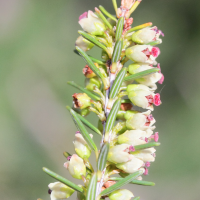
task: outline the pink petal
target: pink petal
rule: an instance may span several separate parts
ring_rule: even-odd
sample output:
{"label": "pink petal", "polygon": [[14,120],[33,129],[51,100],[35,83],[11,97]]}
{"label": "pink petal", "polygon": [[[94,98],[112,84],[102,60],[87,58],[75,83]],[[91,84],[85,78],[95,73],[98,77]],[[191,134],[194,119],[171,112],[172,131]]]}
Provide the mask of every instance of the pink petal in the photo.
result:
{"label": "pink petal", "polygon": [[154,105],[159,106],[161,104],[160,95],[158,92],[157,94],[155,94],[153,101]]}
{"label": "pink petal", "polygon": [[153,47],[151,51],[151,55],[155,57],[158,57],[160,54],[160,49],[157,47]]}
{"label": "pink petal", "polygon": [[79,22],[82,18],[83,19],[88,17],[88,12],[84,12],[83,14],[79,16]]}

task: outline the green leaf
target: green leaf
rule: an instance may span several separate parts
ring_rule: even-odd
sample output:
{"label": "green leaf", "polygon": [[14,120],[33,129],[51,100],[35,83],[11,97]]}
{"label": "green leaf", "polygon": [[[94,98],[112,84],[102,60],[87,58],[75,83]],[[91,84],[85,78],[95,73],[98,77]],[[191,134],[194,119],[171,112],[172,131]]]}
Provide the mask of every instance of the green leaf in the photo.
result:
{"label": "green leaf", "polygon": [[106,11],[104,7],[100,5],[99,8],[106,16],[114,21],[117,21],[117,19],[111,14],[107,11]]}
{"label": "green leaf", "polygon": [[89,148],[93,149],[96,153],[98,149],[97,148],[94,142],[90,136],[88,132],[79,118],[77,113],[72,109],[70,109],[70,113],[72,114],[74,121],[77,127],[81,133],[83,137],[86,140],[87,144],[91,147]]}
{"label": "green leaf", "polygon": [[143,175],[143,171],[141,170],[136,172],[132,174],[131,174],[119,181],[113,185],[107,188],[100,193],[101,196],[107,195],[108,194],[118,189],[119,189],[129,183],[134,179],[141,175],[142,173]]}
{"label": "green leaf", "polygon": [[[144,181],[136,180],[134,180],[130,182],[130,184],[134,184],[146,186],[153,186],[156,184],[154,182]],[[118,177],[110,177],[109,180],[115,181],[119,181],[123,179],[124,178]]]}
{"label": "green leaf", "polygon": [[67,159],[70,155],[71,157],[71,154],[67,152],[63,152],[63,154]]}
{"label": "green leaf", "polygon": [[140,200],[140,199],[139,195],[138,197],[135,197],[131,200]]}
{"label": "green leaf", "polygon": [[111,110],[109,115],[108,116],[105,129],[106,132],[110,132],[112,129],[116,120],[117,114],[121,104],[121,99],[117,99],[119,100],[116,100]]}
{"label": "green leaf", "polygon": [[157,40],[157,41],[150,42],[145,45],[148,45],[155,46],[156,45],[161,43],[161,42]]}
{"label": "green leaf", "polygon": [[101,18],[105,25],[110,29],[112,29],[113,28],[109,21],[108,21],[102,13],[98,8],[95,8],[95,10],[100,18]]}
{"label": "green leaf", "polygon": [[125,66],[118,74],[114,82],[110,92],[110,99],[114,99],[117,95],[122,84],[127,71],[127,69]]}
{"label": "green leaf", "polygon": [[117,24],[116,28],[116,32],[115,39],[116,41],[120,39],[122,35],[124,23],[124,17],[120,17]]}
{"label": "green leaf", "polygon": [[148,27],[152,26],[152,23],[150,22],[143,24],[132,28],[127,31],[127,33],[128,33],[138,30]]}
{"label": "green leaf", "polygon": [[113,5],[116,13],[117,13],[117,9],[118,9],[116,0],[112,0]]}
{"label": "green leaf", "polygon": [[89,55],[88,54],[89,57],[92,61],[101,65],[105,65],[105,62],[99,60]]}
{"label": "green leaf", "polygon": [[123,43],[123,41],[124,40],[120,39],[115,43],[115,45],[112,56],[112,63],[114,63],[115,61],[115,63],[119,61],[122,51]]}
{"label": "green leaf", "polygon": [[159,69],[157,68],[153,68],[155,69],[151,69],[140,72],[126,77],[125,76],[124,81],[129,81],[134,80],[140,78],[141,78],[148,75],[159,71]]}
{"label": "green leaf", "polygon": [[92,36],[83,31],[79,30],[78,33],[91,42],[105,51],[107,51],[107,47],[103,44],[101,43]]}
{"label": "green leaf", "polygon": [[[100,135],[102,135],[101,131],[92,124],[82,116],[81,115],[77,113],[78,116],[81,121],[89,128],[95,132]],[[70,112],[70,109],[73,109],[71,107],[67,106],[66,107]]]}
{"label": "green leaf", "polygon": [[97,170],[102,172],[105,168],[107,160],[107,158],[109,150],[109,143],[104,143],[104,144],[101,149],[98,159],[97,166]]}
{"label": "green leaf", "polygon": [[86,200],[95,200],[96,193],[97,179],[97,173],[94,173],[91,178],[89,183],[86,196]]}
{"label": "green leaf", "polygon": [[73,81],[68,81],[67,83],[72,86],[78,89],[84,93],[85,93],[90,97],[96,100],[100,100],[100,97],[97,96],[88,90],[80,86]]}
{"label": "green leaf", "polygon": [[[136,151],[139,150],[148,148],[158,146],[160,146],[160,143],[156,142],[149,142],[151,143],[141,144],[143,145],[138,145],[134,146],[134,147]],[[133,151],[133,153],[134,153],[134,152]]]}
{"label": "green leaf", "polygon": [[82,193],[83,191],[83,189],[72,182],[59,175],[52,171],[47,168],[43,167],[43,171],[49,175],[50,176],[54,178],[60,182],[64,184],[77,191]]}
{"label": "green leaf", "polygon": [[85,61],[96,75],[102,79],[104,78],[102,74],[98,68],[96,67],[91,59],[82,49],[77,46],[76,48],[77,50],[81,55]]}

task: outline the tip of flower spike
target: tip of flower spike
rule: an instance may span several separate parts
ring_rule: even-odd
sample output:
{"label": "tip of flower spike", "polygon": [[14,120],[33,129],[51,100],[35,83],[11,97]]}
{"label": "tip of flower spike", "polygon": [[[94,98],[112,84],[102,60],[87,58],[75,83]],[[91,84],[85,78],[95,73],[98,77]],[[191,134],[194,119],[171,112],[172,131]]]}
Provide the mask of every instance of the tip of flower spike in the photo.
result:
{"label": "tip of flower spike", "polygon": [[83,14],[79,16],[79,21],[82,19],[87,18],[88,14],[88,12],[84,12]]}

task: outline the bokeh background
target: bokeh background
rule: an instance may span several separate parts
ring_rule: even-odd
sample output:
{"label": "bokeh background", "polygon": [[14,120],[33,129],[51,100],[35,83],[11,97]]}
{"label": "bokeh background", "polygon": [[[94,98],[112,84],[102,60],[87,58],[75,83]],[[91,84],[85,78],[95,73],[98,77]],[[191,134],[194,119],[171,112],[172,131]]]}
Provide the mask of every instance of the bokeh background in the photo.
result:
{"label": "bokeh background", "polygon": [[[74,152],[72,142],[76,129],[65,106],[71,104],[72,98],[71,96],[76,90],[67,85],[67,80],[74,80],[81,85],[85,82],[81,72],[85,64],[82,59],[73,53],[75,40],[78,36],[77,30],[81,29],[78,23],[78,16],[88,9],[92,10],[100,4],[107,8],[110,12],[114,13],[111,0],[27,0],[0,0],[0,162],[0,200],[24,200],[41,198],[45,200],[50,199],[47,193],[47,185],[54,180],[42,172],[42,167],[45,166],[72,180],[63,164],[66,160],[62,154],[66,150]],[[199,101],[200,97],[200,58],[199,54],[200,44],[200,16],[199,11],[200,1],[176,0],[144,0],[134,14],[134,26],[151,21],[165,33],[163,44],[159,46],[162,52],[158,59],[161,64],[162,71],[165,75],[165,83],[157,89],[161,94],[163,105],[155,109],[154,116],[157,120],[157,129],[160,133],[160,141],[162,145],[158,148],[156,162],[152,164],[149,175],[143,179],[156,182],[156,187],[130,186],[135,195],[140,195],[142,199],[155,200],[182,199],[199,200],[200,192],[199,188],[200,182],[200,147],[199,143],[200,139],[199,123],[200,113]],[[99,51],[95,50],[94,56],[99,57]],[[96,124],[96,120],[93,116],[89,118]],[[97,136],[94,141],[100,142]],[[75,195],[70,199],[76,199]]]}

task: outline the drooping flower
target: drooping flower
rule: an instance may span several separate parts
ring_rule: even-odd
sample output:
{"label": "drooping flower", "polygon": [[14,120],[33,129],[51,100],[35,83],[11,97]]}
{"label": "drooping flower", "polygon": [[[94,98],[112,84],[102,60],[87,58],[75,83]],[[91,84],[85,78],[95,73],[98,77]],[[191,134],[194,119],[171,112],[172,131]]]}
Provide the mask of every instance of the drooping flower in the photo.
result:
{"label": "drooping flower", "polygon": [[151,91],[150,88],[144,85],[140,84],[130,84],[132,85],[128,85],[127,89],[128,95],[129,98],[134,105],[141,107],[145,109],[148,109],[153,110],[153,104],[157,106],[161,105],[160,96],[158,93],[156,94]]}
{"label": "drooping flower", "polygon": [[106,28],[103,22],[99,19],[97,15],[93,14],[95,13],[93,12],[89,10],[89,11],[84,13],[81,15],[80,15],[79,19],[79,23],[83,29],[85,31],[93,35],[103,35],[105,30],[106,30]]}
{"label": "drooping flower", "polygon": [[124,133],[118,136],[118,142],[119,144],[123,144],[123,143],[135,146],[135,145],[139,145],[144,144],[146,143],[145,138],[149,138],[153,133],[154,132],[150,129],[145,130],[147,131],[137,130],[128,130]]}
{"label": "drooping flower", "polygon": [[[73,141],[76,153],[82,158],[89,158],[91,154],[91,150],[87,143],[83,137],[80,132],[77,131],[75,135],[75,140]],[[92,133],[91,135],[90,133],[91,138],[93,137]]]}
{"label": "drooping flower", "polygon": [[84,70],[82,70],[84,75],[85,75],[86,78],[91,78],[96,76],[96,75],[87,64],[83,69]]}
{"label": "drooping flower", "polygon": [[69,198],[74,192],[76,190],[74,190],[60,182],[53,182],[55,183],[50,183],[48,186],[50,190],[50,196],[51,200],[60,200]]}
{"label": "drooping flower", "polygon": [[[124,115],[126,120],[126,125],[128,129],[135,130],[145,130],[149,129],[151,130],[155,129],[154,123],[156,122],[154,118],[151,114],[151,111],[147,111],[142,113],[139,112],[135,113],[137,112],[126,111],[128,112]],[[148,135],[149,133],[149,136],[152,132],[149,131],[147,134]]]}
{"label": "drooping flower", "polygon": [[160,51],[158,47],[153,47],[149,45],[136,45],[129,48],[125,51],[127,57],[131,60],[135,62],[141,63],[152,64],[157,64],[157,62],[155,60],[158,56],[160,53]]}
{"label": "drooping flower", "polygon": [[142,167],[143,167],[144,163],[141,159],[134,157],[129,161],[124,163],[120,163],[116,165],[116,167],[122,170],[127,173],[133,173],[137,171]]}
{"label": "drooping flower", "polygon": [[132,36],[132,41],[138,44],[145,44],[155,41],[160,41],[158,42],[162,43],[162,39],[158,38],[161,36],[159,35],[164,36],[164,35],[161,30],[157,30],[159,29],[156,26],[152,27],[147,27],[133,33]]}
{"label": "drooping flower", "polygon": [[70,174],[75,178],[77,179],[81,179],[82,175],[85,176],[86,174],[86,168],[82,158],[81,159],[78,155],[74,154],[67,159],[70,160],[64,163],[64,167],[68,169]]}
{"label": "drooping flower", "polygon": [[129,154],[130,150],[129,147],[131,146],[127,144],[119,144],[121,145],[117,145],[111,148],[108,154],[108,161],[115,163],[121,163],[126,162],[132,159],[133,157],[133,156]]}
{"label": "drooping flower", "polygon": [[94,47],[94,44],[89,41],[83,37],[81,36],[79,36],[76,41],[75,44],[77,46],[81,48],[82,50],[87,51]]}
{"label": "drooping flower", "polygon": [[117,190],[109,194],[109,199],[112,200],[129,200],[133,197],[134,197],[133,193],[126,189],[121,189]]}
{"label": "drooping flower", "polygon": [[72,95],[73,99],[73,103],[75,108],[78,108],[83,109],[89,107],[91,104],[91,98],[85,93],[74,93],[76,94]]}
{"label": "drooping flower", "polygon": [[[151,87],[152,90],[156,90],[157,88],[156,83],[160,81],[162,79],[163,75],[159,72],[155,72],[155,73],[150,74],[146,76],[144,76],[141,78],[135,79],[135,81],[141,84],[143,84],[147,86]],[[151,66],[153,65],[140,64],[142,65],[138,64],[131,64],[130,66],[129,64],[128,70],[130,74],[135,74],[146,70],[153,69],[155,68]]]}

